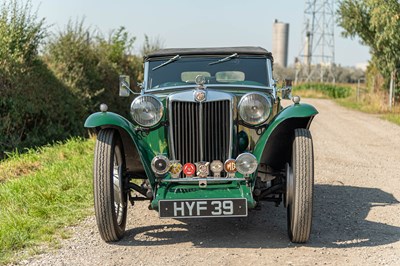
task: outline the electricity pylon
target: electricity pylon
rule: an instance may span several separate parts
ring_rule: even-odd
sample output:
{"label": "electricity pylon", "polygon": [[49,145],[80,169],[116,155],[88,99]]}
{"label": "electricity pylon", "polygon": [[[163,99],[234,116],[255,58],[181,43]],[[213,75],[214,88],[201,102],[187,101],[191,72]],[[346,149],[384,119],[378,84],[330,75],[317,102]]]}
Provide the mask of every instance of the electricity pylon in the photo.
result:
{"label": "electricity pylon", "polygon": [[335,45],[334,41],[335,9],[335,0],[305,0],[304,19],[304,24],[302,34],[302,47],[296,65],[296,82],[301,81],[317,81],[324,82],[328,81],[335,82],[334,68],[335,66]]}

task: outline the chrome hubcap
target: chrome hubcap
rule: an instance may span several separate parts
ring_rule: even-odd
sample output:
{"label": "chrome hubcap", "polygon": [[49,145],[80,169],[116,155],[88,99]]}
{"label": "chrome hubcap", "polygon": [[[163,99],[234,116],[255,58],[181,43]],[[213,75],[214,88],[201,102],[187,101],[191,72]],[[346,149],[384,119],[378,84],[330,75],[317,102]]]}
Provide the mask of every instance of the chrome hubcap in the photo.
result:
{"label": "chrome hubcap", "polygon": [[124,207],[122,195],[122,186],[121,182],[122,172],[122,168],[119,161],[118,160],[117,156],[114,155],[113,179],[114,197],[114,206],[115,212],[117,219],[117,223],[120,225],[122,223],[123,215],[123,209]]}
{"label": "chrome hubcap", "polygon": [[291,167],[287,162],[285,168],[286,172],[286,192],[285,203],[285,207],[289,207],[287,206],[292,203],[295,189],[294,190],[295,185],[294,183],[293,172]]}

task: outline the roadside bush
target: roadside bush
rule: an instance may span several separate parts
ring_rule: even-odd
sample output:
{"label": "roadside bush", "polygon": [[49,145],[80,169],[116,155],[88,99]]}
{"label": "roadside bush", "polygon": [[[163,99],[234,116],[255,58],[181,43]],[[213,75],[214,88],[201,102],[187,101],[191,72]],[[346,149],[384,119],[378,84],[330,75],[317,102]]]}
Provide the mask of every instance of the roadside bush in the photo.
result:
{"label": "roadside bush", "polygon": [[59,82],[40,59],[38,55],[38,48],[46,35],[46,30],[43,24],[43,20],[38,20],[36,14],[31,12],[30,3],[22,5],[17,1],[6,1],[0,8],[0,159],[6,151],[41,145],[56,140],[61,140],[73,135],[84,134],[81,127],[83,114],[79,104],[79,100],[71,94],[63,84]]}
{"label": "roadside bush", "polygon": [[44,59],[59,80],[66,84],[72,93],[83,101],[85,112],[87,115],[95,111],[98,111],[98,107],[101,103],[105,103],[109,106],[109,110],[127,116],[129,115],[129,105],[132,99],[122,98],[118,97],[118,76],[121,74],[129,74],[133,80],[137,81],[141,74],[141,67],[142,59],[129,53],[136,38],[130,38],[126,30],[122,27],[111,33],[108,39],[84,26],[83,20],[75,23],[70,21],[65,29],[52,36],[48,44],[45,49]]}
{"label": "roadside bush", "polygon": [[295,91],[308,90],[312,90],[320,92],[326,95],[331,98],[345,98],[350,96],[352,89],[349,87],[342,86],[330,84],[314,83],[305,83],[295,86],[294,89]]}
{"label": "roadside bush", "polygon": [[[135,81],[143,80],[142,63],[142,58],[131,53],[135,38],[130,36],[123,26],[115,30],[106,37],[84,26],[83,21],[74,23],[70,22],[65,29],[49,37],[48,30],[44,24],[44,20],[38,19],[36,13],[31,11],[31,4],[29,0],[24,5],[18,0],[6,0],[0,6],[0,160],[7,151],[46,144],[72,136],[84,135],[83,123],[87,116],[96,111],[101,103],[105,103],[109,106],[109,110],[120,114],[129,117],[129,106],[133,97],[121,99],[118,95],[118,75],[123,74],[131,75],[131,86],[133,90],[140,91]],[[160,46],[159,42],[153,44],[146,38],[147,51]],[[39,47],[43,47],[43,53],[39,55]]]}
{"label": "roadside bush", "polygon": [[101,103],[107,103],[111,111],[116,112],[126,117],[130,117],[129,108],[134,96],[132,95],[128,98],[123,98],[119,97],[119,83],[118,76],[122,74],[130,75],[131,81],[131,88],[135,91],[140,91],[140,87],[136,83],[143,80],[142,62],[142,58],[136,55],[132,54],[132,49],[136,38],[130,36],[124,27],[120,27],[109,34],[108,38],[105,38],[100,35],[96,37],[95,49],[99,55],[100,61],[98,67],[101,77],[102,92],[98,96],[92,104],[96,111]]}

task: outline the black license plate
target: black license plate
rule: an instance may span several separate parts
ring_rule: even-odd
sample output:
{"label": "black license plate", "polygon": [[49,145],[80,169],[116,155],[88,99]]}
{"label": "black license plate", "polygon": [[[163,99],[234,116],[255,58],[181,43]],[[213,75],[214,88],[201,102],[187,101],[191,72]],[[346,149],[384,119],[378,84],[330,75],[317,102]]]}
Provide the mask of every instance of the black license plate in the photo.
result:
{"label": "black license plate", "polygon": [[217,199],[195,200],[159,200],[159,213],[161,218],[197,218],[214,217],[238,217],[247,216],[247,200],[243,198],[241,199]]}

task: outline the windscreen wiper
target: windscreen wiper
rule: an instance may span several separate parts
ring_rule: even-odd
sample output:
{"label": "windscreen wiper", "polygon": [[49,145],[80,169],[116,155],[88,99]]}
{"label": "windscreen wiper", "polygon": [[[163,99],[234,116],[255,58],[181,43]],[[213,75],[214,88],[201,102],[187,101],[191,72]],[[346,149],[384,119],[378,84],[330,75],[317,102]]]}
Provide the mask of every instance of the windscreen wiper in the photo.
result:
{"label": "windscreen wiper", "polygon": [[235,53],[231,55],[221,59],[220,60],[209,63],[209,65],[212,65],[228,61],[236,57],[238,57],[238,55],[239,54]]}
{"label": "windscreen wiper", "polygon": [[151,69],[153,70],[153,71],[166,65],[175,61],[179,59],[180,55],[177,55],[171,58],[167,61]]}

